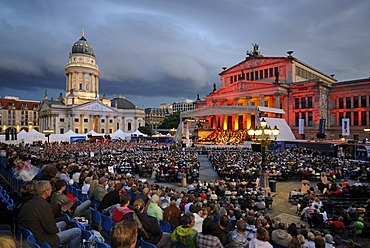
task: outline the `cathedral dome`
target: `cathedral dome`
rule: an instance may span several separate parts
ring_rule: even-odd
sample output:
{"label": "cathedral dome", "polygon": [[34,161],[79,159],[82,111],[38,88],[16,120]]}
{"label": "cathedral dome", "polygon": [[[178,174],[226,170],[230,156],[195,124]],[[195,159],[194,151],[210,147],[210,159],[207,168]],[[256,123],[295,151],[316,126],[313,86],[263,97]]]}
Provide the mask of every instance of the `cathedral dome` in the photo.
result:
{"label": "cathedral dome", "polygon": [[133,103],[129,101],[124,98],[118,97],[111,99],[111,107],[114,107],[118,109],[136,109],[136,107]]}
{"label": "cathedral dome", "polygon": [[93,52],[93,47],[88,43],[84,36],[84,32],[82,32],[82,37],[76,42],[74,44],[72,48],[72,54],[82,53],[83,54],[91,55],[91,56],[95,57],[94,50]]}

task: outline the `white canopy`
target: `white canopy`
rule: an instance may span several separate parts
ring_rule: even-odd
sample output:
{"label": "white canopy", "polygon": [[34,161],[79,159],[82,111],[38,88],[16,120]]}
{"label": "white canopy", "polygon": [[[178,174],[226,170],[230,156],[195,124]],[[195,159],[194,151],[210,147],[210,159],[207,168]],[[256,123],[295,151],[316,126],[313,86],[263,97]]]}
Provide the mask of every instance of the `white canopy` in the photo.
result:
{"label": "white canopy", "polygon": [[50,142],[68,142],[70,141],[70,137],[78,134],[76,134],[76,133],[71,130],[69,130],[69,131],[63,134],[51,134],[50,137]]}
{"label": "white canopy", "polygon": [[267,125],[274,129],[275,125],[280,130],[277,140],[294,140],[296,139],[291,129],[288,125],[284,119],[278,118],[270,118],[264,117],[264,118],[267,123]]}

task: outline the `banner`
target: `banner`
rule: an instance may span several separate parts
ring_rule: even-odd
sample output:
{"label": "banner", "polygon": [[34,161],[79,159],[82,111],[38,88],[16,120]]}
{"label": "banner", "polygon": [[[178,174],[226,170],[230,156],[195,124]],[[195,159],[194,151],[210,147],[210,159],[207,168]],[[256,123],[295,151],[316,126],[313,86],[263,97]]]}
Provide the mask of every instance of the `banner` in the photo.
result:
{"label": "banner", "polygon": [[319,133],[321,134],[325,134],[325,131],[326,119],[322,119],[324,118],[320,119],[319,128]]}
{"label": "banner", "polygon": [[304,124],[305,120],[303,119],[299,119],[299,134],[304,134]]}
{"label": "banner", "polygon": [[351,120],[347,118],[343,118],[342,121],[342,136],[349,136],[350,134],[350,124],[349,120]]}

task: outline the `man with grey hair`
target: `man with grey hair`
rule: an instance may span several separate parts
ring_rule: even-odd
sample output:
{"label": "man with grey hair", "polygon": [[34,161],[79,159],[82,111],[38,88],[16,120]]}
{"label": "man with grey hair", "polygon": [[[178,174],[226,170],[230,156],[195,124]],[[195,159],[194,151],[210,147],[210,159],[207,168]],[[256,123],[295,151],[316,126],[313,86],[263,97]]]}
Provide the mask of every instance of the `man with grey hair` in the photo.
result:
{"label": "man with grey hair", "polygon": [[52,247],[59,247],[60,244],[69,242],[69,247],[79,247],[81,239],[81,230],[78,228],[72,228],[65,231],[66,225],[64,221],[56,223],[53,216],[51,205],[46,202],[46,198],[50,196],[52,191],[52,187],[49,181],[39,181],[36,188],[36,195],[30,200],[25,203],[18,216],[18,224],[23,227],[29,229],[34,235],[38,244],[47,243]]}
{"label": "man with grey hair", "polygon": [[153,194],[151,198],[151,201],[149,205],[147,210],[147,214],[150,216],[156,217],[158,221],[163,220],[163,210],[159,207],[159,203],[160,199],[158,195],[157,194]]}

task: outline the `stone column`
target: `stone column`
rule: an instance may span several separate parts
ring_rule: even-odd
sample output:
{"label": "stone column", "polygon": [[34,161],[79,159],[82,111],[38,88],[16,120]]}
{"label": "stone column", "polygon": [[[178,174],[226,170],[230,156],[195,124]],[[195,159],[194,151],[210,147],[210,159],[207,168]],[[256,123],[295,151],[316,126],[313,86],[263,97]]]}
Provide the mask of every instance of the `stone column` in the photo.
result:
{"label": "stone column", "polygon": [[260,96],[260,106],[262,107],[266,106],[264,104],[264,96],[262,93]]}
{"label": "stone column", "polygon": [[252,97],[250,96],[246,96],[247,102],[247,106],[251,106],[251,101]]}
{"label": "stone column", "polygon": [[276,99],[275,104],[275,108],[280,108],[280,94],[281,93],[277,92],[275,94]]}

